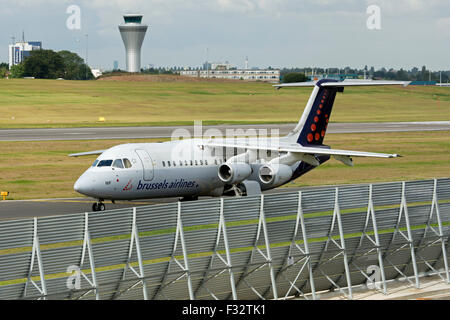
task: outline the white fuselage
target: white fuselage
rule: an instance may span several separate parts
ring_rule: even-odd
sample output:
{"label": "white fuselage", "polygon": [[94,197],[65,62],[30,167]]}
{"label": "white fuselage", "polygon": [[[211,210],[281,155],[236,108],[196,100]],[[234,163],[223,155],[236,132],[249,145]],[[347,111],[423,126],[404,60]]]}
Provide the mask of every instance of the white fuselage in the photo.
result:
{"label": "white fuselage", "polygon": [[[78,192],[97,199],[124,200],[146,199],[172,197],[211,196],[222,196],[226,185],[218,176],[218,167],[235,155],[226,156],[222,150],[213,150],[202,147],[202,139],[191,139],[193,140],[175,141],[160,143],[127,144],[116,146],[104,152],[95,162],[78,180],[73,188]],[[271,187],[259,182],[258,170],[265,160],[251,164],[252,173],[246,180],[254,181],[259,183],[261,190],[271,189]]]}

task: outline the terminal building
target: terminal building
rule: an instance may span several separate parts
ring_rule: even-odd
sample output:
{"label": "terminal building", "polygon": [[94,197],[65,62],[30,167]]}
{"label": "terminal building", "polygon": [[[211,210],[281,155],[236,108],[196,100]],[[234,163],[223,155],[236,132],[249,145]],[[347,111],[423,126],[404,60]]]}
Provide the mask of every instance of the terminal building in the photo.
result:
{"label": "terminal building", "polygon": [[210,78],[223,79],[236,80],[257,81],[278,82],[280,78],[280,70],[276,69],[239,69],[235,68],[227,62],[225,63],[207,63],[203,66],[208,66],[205,70],[205,67],[201,70],[184,70],[180,72],[180,75],[185,76],[203,78]]}
{"label": "terminal building", "polygon": [[28,42],[22,41],[11,45],[9,45],[9,66],[10,68],[15,65],[19,64],[23,62],[25,58],[29,57],[32,51],[37,50],[41,50],[42,48],[42,42],[38,41],[32,41]]}

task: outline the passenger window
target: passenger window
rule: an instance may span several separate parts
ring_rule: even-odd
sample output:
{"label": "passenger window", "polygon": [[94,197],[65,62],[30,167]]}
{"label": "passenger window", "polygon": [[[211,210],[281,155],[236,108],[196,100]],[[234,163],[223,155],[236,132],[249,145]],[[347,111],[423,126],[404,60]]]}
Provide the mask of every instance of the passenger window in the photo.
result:
{"label": "passenger window", "polygon": [[203,165],[203,160],[200,160],[200,165]]}
{"label": "passenger window", "polygon": [[113,164],[114,169],[115,168],[119,168],[123,169],[124,167],[121,159],[116,159]]}
{"label": "passenger window", "polygon": [[176,167],[176,163],[177,162],[173,161],[173,166]]}
{"label": "passenger window", "polygon": [[113,161],[114,160],[101,160],[98,165],[98,167],[110,167],[112,165]]}
{"label": "passenger window", "polygon": [[183,162],[180,160],[179,164],[180,162],[180,166],[183,166]]}
{"label": "passenger window", "polygon": [[164,168],[165,166],[165,161],[162,161],[162,164]]}
{"label": "passenger window", "polygon": [[185,162],[185,166],[188,166],[188,163],[186,159]]}
{"label": "passenger window", "polygon": [[208,165],[208,163],[206,159],[205,161],[205,165]]}
{"label": "passenger window", "polygon": [[125,168],[131,168],[132,166],[131,162],[130,161],[130,160],[125,158],[124,160],[123,158],[123,163]]}
{"label": "passenger window", "polygon": [[193,162],[194,161],[190,160],[190,165],[193,166]]}
{"label": "passenger window", "polygon": [[170,166],[171,168],[171,162],[169,161],[167,163],[169,168]]}
{"label": "passenger window", "polygon": [[196,159],[195,162],[195,166],[198,166],[198,163]]}

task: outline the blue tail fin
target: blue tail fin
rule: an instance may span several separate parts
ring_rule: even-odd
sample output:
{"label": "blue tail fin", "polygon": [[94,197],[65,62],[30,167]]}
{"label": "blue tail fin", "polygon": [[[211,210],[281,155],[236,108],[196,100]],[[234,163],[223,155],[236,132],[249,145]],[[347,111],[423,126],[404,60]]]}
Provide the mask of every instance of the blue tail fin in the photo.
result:
{"label": "blue tail fin", "polygon": [[322,145],[328,126],[330,119],[333,106],[337,92],[343,92],[344,87],[322,87],[321,84],[329,82],[337,82],[339,81],[328,79],[324,79],[317,82],[304,111],[303,115],[294,131],[289,134],[289,138],[304,146],[311,145],[315,146]]}

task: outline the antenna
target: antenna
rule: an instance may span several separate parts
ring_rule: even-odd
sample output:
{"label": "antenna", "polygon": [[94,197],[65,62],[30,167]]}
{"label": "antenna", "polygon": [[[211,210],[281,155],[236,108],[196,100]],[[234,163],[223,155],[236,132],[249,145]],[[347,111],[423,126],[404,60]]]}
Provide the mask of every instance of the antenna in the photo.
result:
{"label": "antenna", "polygon": [[207,71],[207,76],[209,79],[209,61],[208,63],[209,57],[209,48],[206,49],[207,53],[207,59],[206,63]]}
{"label": "antenna", "polygon": [[88,62],[88,34],[85,34],[86,38],[86,58],[85,79],[86,81],[88,78],[88,67],[89,69]]}

